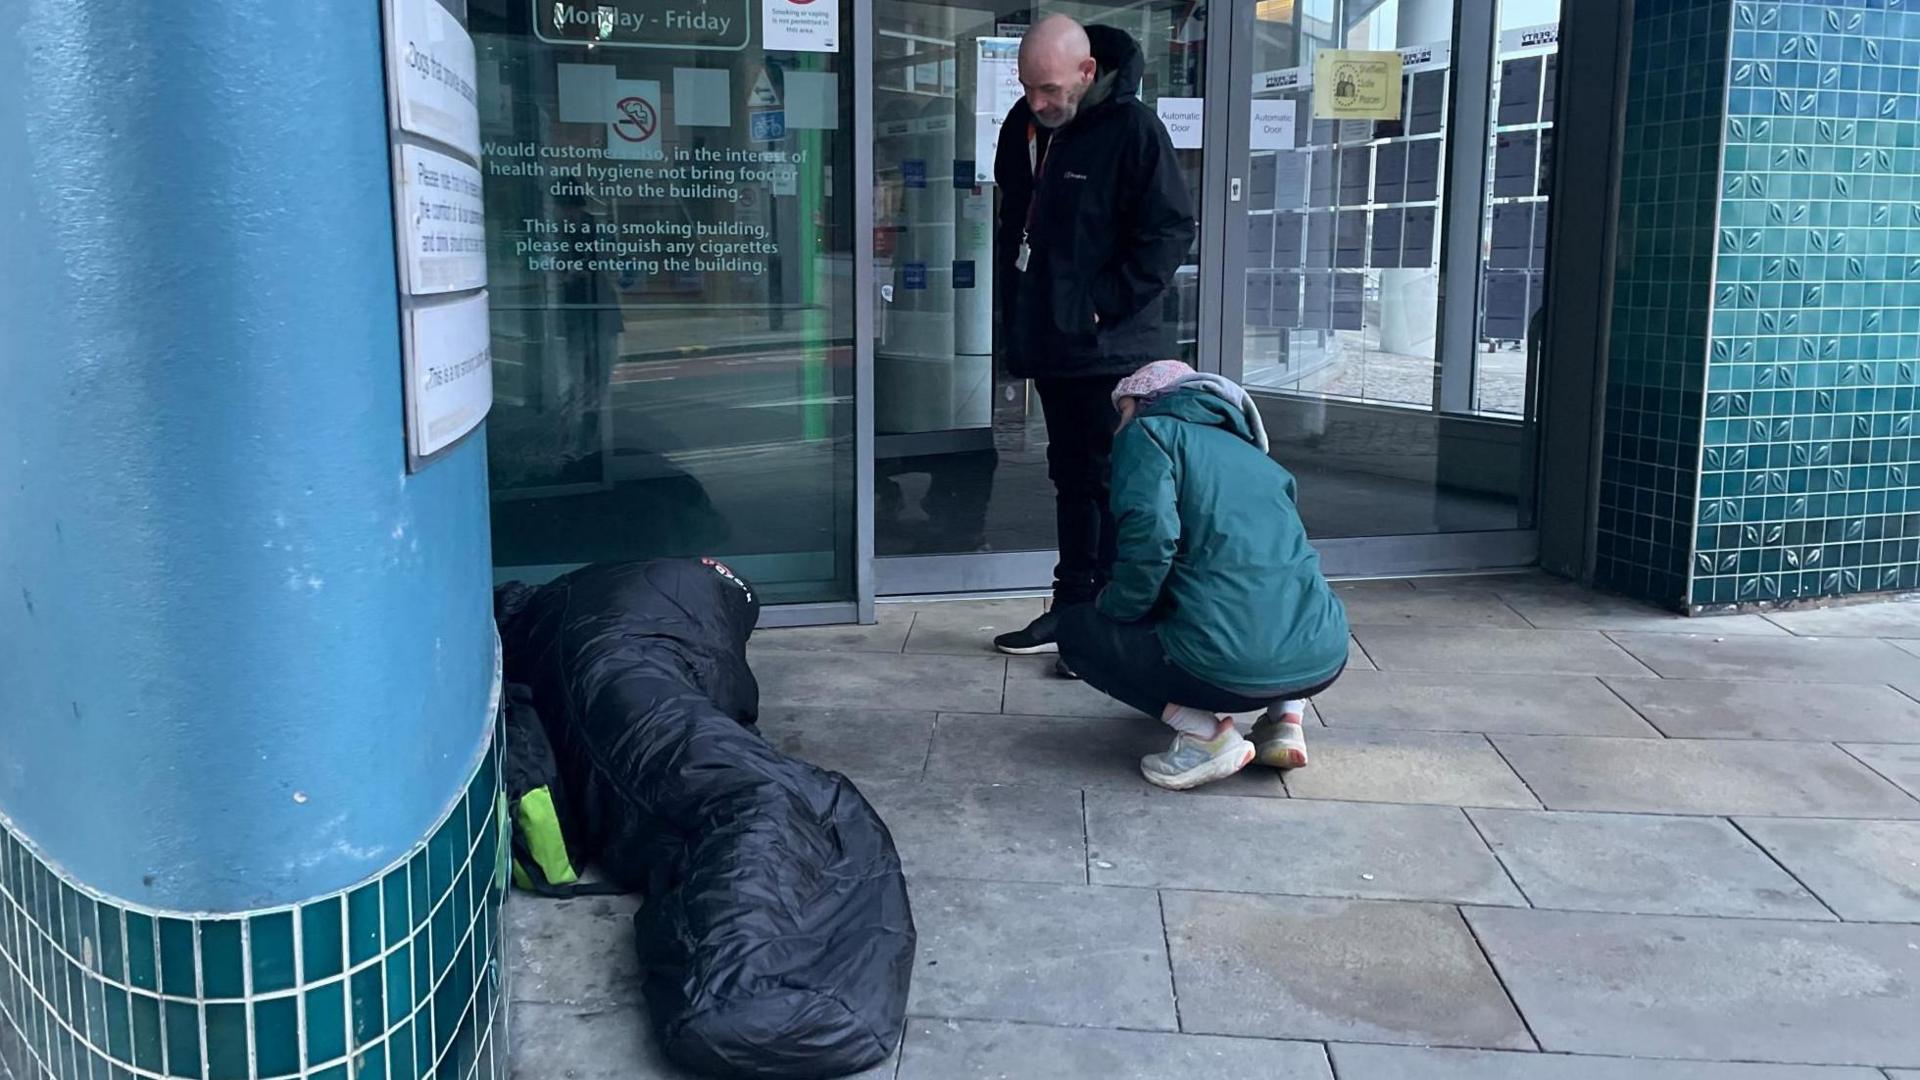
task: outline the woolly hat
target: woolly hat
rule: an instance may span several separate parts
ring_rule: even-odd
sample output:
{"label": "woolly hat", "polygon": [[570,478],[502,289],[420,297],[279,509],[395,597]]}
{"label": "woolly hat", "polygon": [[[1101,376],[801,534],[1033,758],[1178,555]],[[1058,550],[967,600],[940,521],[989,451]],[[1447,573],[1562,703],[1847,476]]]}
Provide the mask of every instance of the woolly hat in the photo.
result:
{"label": "woolly hat", "polygon": [[1161,360],[1147,364],[1136,372],[1120,381],[1112,393],[1112,400],[1117,406],[1122,398],[1132,397],[1147,401],[1172,390],[1181,382],[1196,375],[1196,371],[1187,364],[1178,360]]}

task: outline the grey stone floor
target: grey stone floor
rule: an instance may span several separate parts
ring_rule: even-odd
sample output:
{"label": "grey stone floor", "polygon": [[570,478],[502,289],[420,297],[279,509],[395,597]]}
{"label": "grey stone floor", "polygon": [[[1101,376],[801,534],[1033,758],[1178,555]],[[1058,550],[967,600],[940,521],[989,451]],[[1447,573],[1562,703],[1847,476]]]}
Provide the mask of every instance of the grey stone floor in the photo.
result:
{"label": "grey stone floor", "polygon": [[[755,638],[767,734],[788,752],[853,777],[891,825],[910,876],[921,939],[904,1048],[872,1076],[1428,1080],[1915,1080],[1920,1051],[1920,602],[1690,621],[1532,576],[1344,584],[1356,637],[1350,673],[1317,703],[1311,767],[1283,779],[1262,769],[1185,796],[1147,788],[1133,764],[1168,734],[1081,685],[1052,678],[1047,661],[1004,661],[987,640],[1038,611],[1037,600],[885,607],[877,627],[784,631]],[[637,995],[628,900],[540,901],[513,900],[515,1074],[528,1080],[675,1076],[652,1047]]]}

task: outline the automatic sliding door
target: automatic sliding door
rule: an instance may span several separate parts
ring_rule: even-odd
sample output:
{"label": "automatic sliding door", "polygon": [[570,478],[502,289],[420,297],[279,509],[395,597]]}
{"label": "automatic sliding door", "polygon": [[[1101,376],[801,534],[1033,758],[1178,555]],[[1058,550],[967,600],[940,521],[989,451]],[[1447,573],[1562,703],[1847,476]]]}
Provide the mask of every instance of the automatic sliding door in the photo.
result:
{"label": "automatic sliding door", "polygon": [[[1135,4],[1064,2],[1036,6],[992,0],[873,0],[875,62],[873,82],[875,545],[880,592],[1044,587],[1050,580],[1055,539],[1052,489],[1046,466],[1047,433],[1030,384],[1005,375],[1005,359],[995,333],[992,157],[998,122],[1019,96],[1016,61],[1020,34],[1038,18],[1058,13],[1127,30],[1147,56],[1141,99],[1162,111],[1196,108],[1204,90],[1204,9],[1188,0],[1156,0]],[[1197,363],[1200,319],[1199,267],[1196,253],[1164,300],[1187,359]],[[1198,124],[1177,140],[1182,168],[1197,195],[1202,175]]]}
{"label": "automatic sliding door", "polygon": [[[1544,284],[1533,228],[1544,238],[1545,207],[1533,189],[1521,196],[1499,170],[1518,170],[1518,151],[1492,152],[1494,132],[1531,150],[1530,168],[1545,160],[1539,137],[1545,63],[1535,60],[1531,119],[1495,128],[1489,123],[1494,22],[1488,6],[1447,0],[1301,0],[1285,4],[1257,3],[1234,24],[1253,34],[1233,89],[1249,96],[1233,127],[1234,155],[1246,154],[1245,210],[1225,225],[1246,230],[1242,296],[1226,316],[1226,370],[1240,373],[1266,413],[1277,457],[1301,478],[1301,512],[1316,539],[1500,533],[1530,528],[1531,420],[1526,323]],[[1316,78],[1317,60],[1332,49],[1398,55],[1402,96],[1398,115],[1333,119],[1323,105],[1339,88]],[[1481,559],[1460,543],[1416,545],[1462,565],[1494,565],[1511,559],[1518,546],[1496,540]],[[1510,244],[1522,215],[1528,223],[1512,267],[1487,257],[1487,242]],[[1542,15],[1508,0],[1502,16],[1551,23],[1558,6]]]}

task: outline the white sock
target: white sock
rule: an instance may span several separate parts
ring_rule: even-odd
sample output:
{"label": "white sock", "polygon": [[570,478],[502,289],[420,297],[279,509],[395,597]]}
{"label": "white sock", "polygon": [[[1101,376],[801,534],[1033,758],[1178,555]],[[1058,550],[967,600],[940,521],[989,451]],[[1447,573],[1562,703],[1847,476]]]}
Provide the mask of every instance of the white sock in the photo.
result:
{"label": "white sock", "polygon": [[1213,739],[1219,727],[1219,717],[1209,712],[1176,705],[1171,716],[1163,715],[1163,721],[1176,730],[1204,741]]}
{"label": "white sock", "polygon": [[1307,703],[1305,699],[1284,701],[1279,705],[1270,709],[1270,713],[1276,720],[1283,716],[1292,716],[1304,719]]}

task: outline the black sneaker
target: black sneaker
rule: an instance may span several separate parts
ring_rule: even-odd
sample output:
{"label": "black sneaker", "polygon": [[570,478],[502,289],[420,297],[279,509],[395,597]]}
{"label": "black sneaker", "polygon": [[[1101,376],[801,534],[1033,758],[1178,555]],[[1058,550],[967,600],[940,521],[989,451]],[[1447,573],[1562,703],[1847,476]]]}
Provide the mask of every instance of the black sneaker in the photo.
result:
{"label": "black sneaker", "polygon": [[1058,615],[1051,610],[1044,613],[1023,629],[998,636],[994,640],[994,646],[1000,652],[1007,655],[1024,656],[1058,652]]}
{"label": "black sneaker", "polygon": [[1083,678],[1070,667],[1064,657],[1056,659],[1054,671],[1056,676],[1063,679],[1079,681]]}

